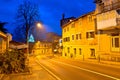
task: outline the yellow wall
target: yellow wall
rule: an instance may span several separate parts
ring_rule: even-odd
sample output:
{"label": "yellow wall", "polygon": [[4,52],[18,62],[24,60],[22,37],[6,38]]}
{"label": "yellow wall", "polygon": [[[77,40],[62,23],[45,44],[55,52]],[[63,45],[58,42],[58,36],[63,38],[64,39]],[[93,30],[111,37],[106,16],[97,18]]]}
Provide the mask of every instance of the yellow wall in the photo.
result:
{"label": "yellow wall", "polygon": [[43,54],[51,54],[52,52],[52,50],[51,43],[45,42],[41,42],[39,41],[35,43],[33,48],[32,53],[36,55]]}
{"label": "yellow wall", "polygon": [[6,51],[7,47],[7,37],[4,33],[0,32],[0,53],[4,53]]}
{"label": "yellow wall", "polygon": [[[108,12],[100,13],[98,15],[97,10],[99,9],[96,9],[95,14],[94,12],[86,14],[62,26],[62,33],[63,47],[62,56],[66,58],[70,58],[72,55],[72,58],[76,58],[80,59],[87,58],[98,58],[98,56],[101,56],[103,58],[112,58],[114,54],[117,58],[118,56],[120,57],[120,34],[119,32],[119,36],[112,36],[112,34],[118,34],[118,30],[116,33],[117,28],[109,28],[112,27],[117,27],[119,28],[120,26],[117,25],[116,20],[119,16],[116,11],[117,10],[106,11]],[[97,34],[96,33],[94,38],[86,38],[87,32],[91,32],[91,31],[95,32],[95,27],[94,19],[97,19],[97,28],[103,29],[104,28],[107,30],[101,30],[105,32],[103,33]],[[119,47],[117,48],[112,47],[112,38],[116,38],[115,37],[119,38]],[[91,49],[95,49],[95,57],[91,56]],[[80,34],[81,32],[81,39],[76,40],[76,34]],[[69,37],[70,37],[70,41],[64,41],[65,38]],[[72,35],[74,35],[74,40],[72,40]],[[74,48],[76,48],[76,53],[75,55]],[[80,55],[79,49],[81,49],[81,53]],[[107,6],[107,4],[109,3],[105,2]],[[99,30],[96,31],[99,33]],[[98,8],[98,4],[97,6],[96,8]],[[73,27],[71,26],[76,25]],[[69,52],[68,50],[69,47]]]}
{"label": "yellow wall", "polygon": [[[73,58],[77,58],[82,59],[84,54],[84,58],[88,58],[92,57],[90,56],[91,54],[91,50],[89,49],[95,49],[95,54],[97,51],[97,39],[95,35],[95,38],[91,38],[87,39],[86,36],[86,32],[90,32],[91,31],[95,32],[94,21],[94,17],[95,19],[94,13],[89,13],[89,14],[78,18],[78,19],[71,22],[64,26],[63,25],[62,31],[63,47],[63,51],[62,56],[67,57],[71,57],[72,54]],[[81,33],[81,39],[76,40],[76,34],[78,34]],[[70,41],[64,42],[64,38],[67,38],[65,37],[70,37]],[[81,50],[82,54],[80,56],[79,48],[81,48]],[[75,24],[75,27],[73,28],[72,29],[72,24]],[[68,54],[68,47],[70,48],[70,52]],[[74,48],[76,48],[76,55],[74,52]],[[74,40],[72,40],[72,35],[74,35]],[[91,20],[89,20],[90,18],[91,16]]]}

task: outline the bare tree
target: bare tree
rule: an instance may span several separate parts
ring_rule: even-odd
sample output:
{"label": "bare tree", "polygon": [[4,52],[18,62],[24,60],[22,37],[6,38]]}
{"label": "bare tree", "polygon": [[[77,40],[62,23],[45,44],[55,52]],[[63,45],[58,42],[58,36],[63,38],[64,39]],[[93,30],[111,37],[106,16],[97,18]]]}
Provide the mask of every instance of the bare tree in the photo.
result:
{"label": "bare tree", "polygon": [[21,27],[17,27],[14,32],[14,37],[13,37],[15,41],[21,42],[25,42],[26,41],[26,37],[25,39],[26,35],[22,35],[26,33],[25,30],[25,28]]}
{"label": "bare tree", "polygon": [[[17,32],[17,33],[21,32],[19,33],[23,33],[21,34],[26,36],[20,36],[23,37],[26,39],[25,42],[27,42],[27,39],[28,33],[30,28],[34,25],[35,21],[39,21],[39,17],[38,6],[37,6],[34,4],[28,1],[24,1],[23,3],[19,5],[16,17],[17,25],[19,27],[21,27],[22,31],[22,32],[18,30],[19,32]],[[17,27],[16,29],[18,29]]]}

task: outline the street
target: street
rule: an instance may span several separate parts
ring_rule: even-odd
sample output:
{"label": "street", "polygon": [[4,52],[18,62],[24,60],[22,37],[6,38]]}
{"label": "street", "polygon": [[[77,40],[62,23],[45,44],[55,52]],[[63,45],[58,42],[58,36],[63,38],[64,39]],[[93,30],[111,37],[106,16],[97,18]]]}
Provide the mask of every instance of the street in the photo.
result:
{"label": "street", "polygon": [[47,56],[47,57],[45,56],[41,58],[36,58],[39,59],[39,63],[43,68],[48,70],[48,72],[52,73],[53,76],[60,80],[119,80],[120,78],[120,73],[119,75],[120,69],[119,67],[114,67],[100,64],[96,64],[83,62],[77,61],[68,60],[64,59],[54,58]]}

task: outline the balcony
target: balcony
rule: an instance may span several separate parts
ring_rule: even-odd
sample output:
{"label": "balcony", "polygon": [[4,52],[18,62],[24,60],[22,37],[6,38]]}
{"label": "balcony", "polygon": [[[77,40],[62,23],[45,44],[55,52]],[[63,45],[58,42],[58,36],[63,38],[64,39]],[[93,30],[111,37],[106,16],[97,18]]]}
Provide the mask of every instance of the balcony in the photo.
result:
{"label": "balcony", "polygon": [[120,8],[120,1],[116,2],[106,6],[104,6],[102,12],[106,12],[107,11],[116,9]]}
{"label": "balcony", "polygon": [[99,30],[110,29],[114,28],[112,29],[117,28],[119,28],[120,30],[120,18],[115,18],[113,19],[105,20],[98,22],[97,23],[97,29]]}

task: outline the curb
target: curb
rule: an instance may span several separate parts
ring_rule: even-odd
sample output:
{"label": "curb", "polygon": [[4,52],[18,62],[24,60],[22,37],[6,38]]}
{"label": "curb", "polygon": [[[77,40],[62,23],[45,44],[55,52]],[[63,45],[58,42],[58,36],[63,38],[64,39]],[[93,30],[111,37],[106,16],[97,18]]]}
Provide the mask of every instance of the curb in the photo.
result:
{"label": "curb", "polygon": [[118,62],[113,62],[109,61],[111,62],[107,61],[103,61],[103,60],[99,62],[96,60],[85,59],[84,61],[82,60],[76,59],[72,59],[61,57],[58,58],[64,59],[68,60],[66,59],[73,61],[75,61],[85,62],[89,63],[98,64],[110,66],[118,68],[120,67],[120,63]]}
{"label": "curb", "polygon": [[36,62],[46,71],[47,71],[47,73],[57,80],[61,80],[61,79],[48,69],[40,63],[38,58],[36,58]]}

